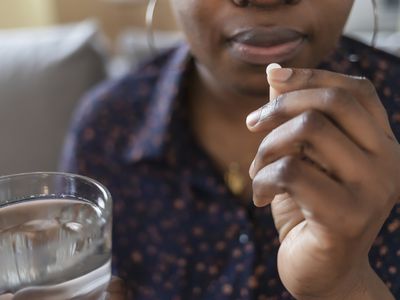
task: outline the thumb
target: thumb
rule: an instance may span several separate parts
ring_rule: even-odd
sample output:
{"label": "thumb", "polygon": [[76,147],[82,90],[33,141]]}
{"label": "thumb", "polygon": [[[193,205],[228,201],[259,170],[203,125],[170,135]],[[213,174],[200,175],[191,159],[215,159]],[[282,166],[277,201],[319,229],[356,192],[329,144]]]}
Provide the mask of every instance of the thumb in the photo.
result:
{"label": "thumb", "polygon": [[[275,63],[271,63],[273,64],[269,64],[266,69],[267,79],[270,77],[270,73],[272,70],[282,68],[279,64]],[[270,90],[269,101],[271,101],[278,97],[279,95],[277,90],[273,88],[270,81],[269,82],[270,86]]]}
{"label": "thumb", "polygon": [[[252,131],[252,127],[259,121],[260,116],[262,112],[262,107],[261,107],[247,116],[246,120],[246,124],[249,130]],[[277,98],[279,95],[278,91],[272,86],[270,81],[267,82],[270,84],[269,92],[270,90],[269,101],[270,102]],[[275,63],[273,63],[268,65],[266,69],[267,79],[268,80],[271,71],[275,69],[282,68],[279,64]]]}

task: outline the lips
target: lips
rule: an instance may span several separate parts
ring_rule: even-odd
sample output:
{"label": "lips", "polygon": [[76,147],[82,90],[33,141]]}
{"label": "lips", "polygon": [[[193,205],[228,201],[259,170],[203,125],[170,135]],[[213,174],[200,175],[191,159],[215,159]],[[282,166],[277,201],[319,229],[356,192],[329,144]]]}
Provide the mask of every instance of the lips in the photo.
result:
{"label": "lips", "polygon": [[250,64],[263,65],[273,62],[283,62],[295,56],[301,49],[306,38],[304,34],[296,30],[280,27],[259,27],[249,29],[241,30],[232,35],[232,37],[228,39],[229,49],[232,55],[236,58],[242,61]]}

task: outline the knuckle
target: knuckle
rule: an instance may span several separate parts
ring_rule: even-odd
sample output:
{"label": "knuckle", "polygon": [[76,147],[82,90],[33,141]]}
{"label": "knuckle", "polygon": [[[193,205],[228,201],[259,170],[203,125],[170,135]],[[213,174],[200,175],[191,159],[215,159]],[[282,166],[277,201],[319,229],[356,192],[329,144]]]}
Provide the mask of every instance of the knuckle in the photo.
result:
{"label": "knuckle", "polygon": [[355,80],[358,84],[358,89],[369,96],[376,95],[376,92],[374,84],[368,79],[364,77],[362,77]]}
{"label": "knuckle", "polygon": [[311,69],[301,69],[300,71],[301,79],[302,77],[306,86],[314,86],[315,71]]}
{"label": "knuckle", "polygon": [[356,103],[352,95],[342,88],[334,87],[335,88],[330,88],[325,90],[325,93],[323,99],[323,105],[327,108],[333,110],[340,111],[344,111],[348,112],[349,110],[354,109],[354,106]]}
{"label": "knuckle", "polygon": [[325,90],[324,100],[323,98],[324,104],[328,107],[346,109],[351,105],[353,104],[353,100],[349,93],[343,89],[336,87],[332,87],[334,88],[329,88]]}
{"label": "knuckle", "polygon": [[278,185],[282,188],[286,188],[288,184],[292,183],[295,178],[295,176],[298,172],[298,164],[296,158],[292,156],[286,156],[280,160],[277,164],[276,171],[276,180]]}
{"label": "knuckle", "polygon": [[325,125],[326,123],[326,118],[319,112],[315,110],[311,110],[304,112],[300,117],[300,122],[297,129],[302,135],[307,134],[321,130]]}

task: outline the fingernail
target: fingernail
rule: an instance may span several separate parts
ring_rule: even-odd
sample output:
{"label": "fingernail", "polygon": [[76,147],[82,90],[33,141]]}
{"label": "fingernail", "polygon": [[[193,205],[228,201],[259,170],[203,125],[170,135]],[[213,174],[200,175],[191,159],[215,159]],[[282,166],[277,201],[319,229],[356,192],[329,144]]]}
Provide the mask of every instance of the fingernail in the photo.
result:
{"label": "fingernail", "polygon": [[284,68],[277,68],[270,70],[268,74],[268,78],[273,80],[275,81],[279,81],[284,82],[288,80],[292,75],[293,74],[293,70],[292,69]]}
{"label": "fingernail", "polygon": [[258,122],[260,118],[261,112],[261,110],[259,109],[249,114],[246,119],[246,124],[250,127],[251,127],[255,126]]}

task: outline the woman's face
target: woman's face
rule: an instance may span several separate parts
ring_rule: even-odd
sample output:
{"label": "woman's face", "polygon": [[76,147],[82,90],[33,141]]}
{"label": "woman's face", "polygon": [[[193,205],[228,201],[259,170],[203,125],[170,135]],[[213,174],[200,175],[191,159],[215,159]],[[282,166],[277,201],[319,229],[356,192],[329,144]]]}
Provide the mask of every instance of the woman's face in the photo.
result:
{"label": "woman's face", "polygon": [[276,0],[171,0],[178,20],[187,38],[200,71],[214,81],[225,87],[247,95],[265,95],[266,88],[265,71],[266,65],[273,62],[292,67],[316,67],[320,62],[334,47],[341,34],[343,27],[351,9],[354,0],[294,0],[290,1]]}

